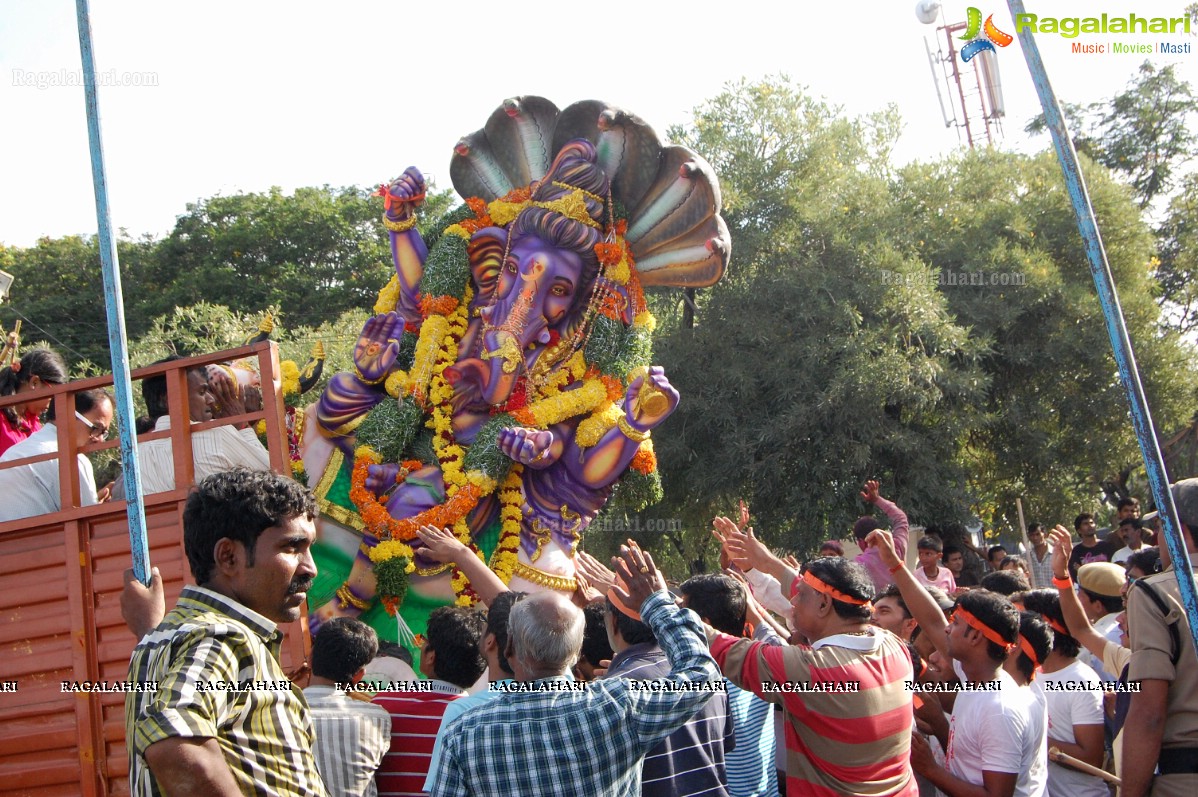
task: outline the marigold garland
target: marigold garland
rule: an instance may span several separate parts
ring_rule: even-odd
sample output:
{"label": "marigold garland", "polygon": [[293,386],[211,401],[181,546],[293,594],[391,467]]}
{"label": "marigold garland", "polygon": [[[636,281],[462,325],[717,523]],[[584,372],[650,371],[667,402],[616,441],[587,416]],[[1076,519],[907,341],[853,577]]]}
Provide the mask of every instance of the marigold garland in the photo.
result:
{"label": "marigold garland", "polygon": [[398,275],[392,275],[390,281],[379,291],[377,299],[373,309],[375,315],[387,313],[394,310],[397,306],[400,293],[400,289]]}
{"label": "marigold garland", "polygon": [[544,399],[512,413],[515,418],[524,425],[543,429],[567,419],[582,414],[591,412],[606,400],[607,391],[603,383],[598,378],[585,380],[581,387],[574,390],[564,391],[553,397]]}
{"label": "marigold garland", "polygon": [[636,471],[647,476],[657,469],[657,462],[651,439],[646,439],[640,445],[631,462],[629,467]]}

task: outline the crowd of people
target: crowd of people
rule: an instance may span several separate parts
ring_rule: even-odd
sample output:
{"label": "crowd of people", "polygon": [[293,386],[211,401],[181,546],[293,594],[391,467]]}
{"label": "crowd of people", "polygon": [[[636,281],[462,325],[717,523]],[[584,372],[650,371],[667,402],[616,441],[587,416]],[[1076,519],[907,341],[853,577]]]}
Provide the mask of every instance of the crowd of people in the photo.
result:
{"label": "crowd of people", "polygon": [[[73,410],[60,418],[62,400],[56,401],[42,389],[67,383],[67,367],[56,351],[34,347],[0,370],[0,397],[33,395],[27,400],[0,407],[0,463],[42,457],[36,461],[0,469],[0,491],[7,499],[0,503],[0,522],[49,514],[63,509],[58,458],[59,428],[65,423],[77,449],[106,440],[114,428],[114,396],[106,389],[81,390],[72,394]],[[231,468],[270,469],[269,455],[253,429],[246,423],[205,428],[191,435],[195,480]],[[239,385],[224,367],[200,366],[188,370],[186,403],[192,424],[256,412],[263,405],[260,389]],[[176,489],[172,441],[165,437],[138,444],[143,493],[148,495]],[[138,433],[168,431],[170,427],[165,373],[142,379],[141,390],[148,414],[138,420]],[[123,482],[117,479],[98,487],[90,458],[80,451],[77,458],[79,493],[76,506],[83,507],[123,497]],[[154,365],[183,359],[174,354]]]}
{"label": "crowd of people", "polygon": [[[724,569],[669,587],[648,553],[630,539],[610,568],[581,553],[577,593],[512,594],[451,532],[424,526],[419,538],[442,561],[460,561],[485,604],[481,609],[446,607],[433,611],[412,679],[367,680],[383,652],[373,629],[353,618],[326,622],[313,638],[312,681],[303,691],[279,689],[278,624],[294,620],[316,573],[311,554],[314,514],[310,493],[284,477],[242,469],[210,475],[191,493],[184,516],[186,546],[195,581],[166,616],[160,586],[128,581],[122,609],[140,641],[131,663],[130,680],[157,680],[158,692],[128,695],[125,715],[133,794],[536,795],[1104,795],[1120,780],[1124,795],[1194,793],[1198,666],[1166,549],[1144,539],[1116,563],[1123,546],[1094,544],[1085,516],[1076,519],[1075,530],[1035,528],[1022,568],[1006,567],[1008,552],[988,551],[995,566],[976,586],[960,584],[941,540],[926,534],[917,541],[918,565],[904,562],[909,530],[905,514],[868,482],[861,493],[890,523],[865,515],[852,529],[863,553],[797,560],[779,556],[757,539],[744,506],[738,519],[715,518]],[[1198,522],[1198,478],[1172,486],[1190,552]],[[220,692],[204,688],[209,681],[249,682],[258,688]],[[1034,562],[1048,562],[1049,586],[1028,583]]]}
{"label": "crowd of people", "polygon": [[[1007,797],[1193,794],[1198,786],[1198,662],[1156,513],[1142,517],[1135,498],[1121,500],[1110,530],[1083,512],[1070,529],[1030,524],[1020,553],[998,544],[984,550],[927,532],[914,541],[917,562],[906,565],[911,532],[906,513],[868,480],[859,497],[873,509],[850,529],[859,553],[845,557],[845,543],[829,538],[806,563],[774,552],[757,538],[743,502],[738,517],[713,519],[722,568],[669,587],[647,551],[630,539],[610,567],[579,551],[577,592],[514,593],[448,530],[425,526],[417,534],[433,560],[459,565],[482,600],[481,608],[443,607],[431,613],[417,660],[355,618],[323,622],[313,640],[310,674],[302,691],[280,669],[280,625],[298,619],[314,580],[315,502],[306,487],[271,472],[265,450],[251,430],[222,424],[192,435],[196,484],[183,512],[184,544],[194,581],[167,613],[158,575],[145,587],[127,574],[121,610],[139,642],[130,662],[129,681],[157,684],[126,698],[126,737],[133,794],[430,795],[933,795]],[[66,382],[66,367],[54,352],[36,348],[0,371],[0,396],[33,395],[0,411],[0,461],[42,456],[37,462],[0,470],[0,521],[54,512],[60,507],[57,404],[36,391]],[[187,373],[187,408],[192,423],[253,412],[261,400],[215,368]],[[75,448],[104,439],[113,423],[113,398],[101,389],[73,393]],[[148,493],[176,487],[169,438],[140,444]],[[144,431],[169,429],[164,375],[143,380]],[[1189,552],[1198,523],[1198,478],[1171,486]],[[80,506],[101,501],[87,456],[78,454]],[[985,573],[966,566],[967,554],[985,560]]]}

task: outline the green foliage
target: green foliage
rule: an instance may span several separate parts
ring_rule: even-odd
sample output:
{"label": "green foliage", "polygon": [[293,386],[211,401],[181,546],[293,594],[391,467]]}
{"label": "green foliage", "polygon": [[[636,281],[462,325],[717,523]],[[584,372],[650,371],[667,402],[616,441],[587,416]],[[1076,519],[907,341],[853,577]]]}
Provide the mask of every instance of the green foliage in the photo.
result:
{"label": "green foliage", "polygon": [[[420,225],[423,239],[429,250],[433,249],[440,240],[444,230],[448,227],[474,217],[473,212],[465,203],[461,203],[451,209],[434,222],[428,224],[427,231],[424,224]],[[428,219],[430,216],[426,209],[422,214],[422,219]]]}
{"label": "green foliage", "polygon": [[[364,188],[302,188],[287,196],[276,188],[268,192],[209,198],[188,207],[170,235],[163,240],[119,238],[117,245],[122,277],[127,338],[132,341],[149,334],[163,354],[187,345],[218,338],[239,344],[255,330],[262,313],[271,308],[294,329],[314,330],[346,313],[371,308],[376,294],[393,273],[387,234],[381,223],[382,203]],[[30,248],[0,247],[0,267],[16,276],[11,299],[0,307],[0,323],[10,330],[16,318],[25,318],[25,338],[44,337],[70,361],[87,361],[105,371],[110,370],[102,279],[97,241],[91,237],[68,236],[60,239],[43,238]],[[175,319],[176,309],[203,305],[228,307],[238,318],[256,318],[239,336],[203,328],[203,318]],[[421,218],[437,219],[450,205],[451,192],[429,192]],[[194,329],[198,340],[167,340],[160,335],[180,326]],[[307,350],[296,359],[306,360]]]}
{"label": "green foliage", "polygon": [[451,234],[440,238],[436,244],[430,249],[424,267],[424,272],[420,285],[421,292],[435,297],[446,296],[461,298],[470,276],[467,248],[467,242],[459,235]]}
{"label": "green foliage", "polygon": [[[1178,78],[1173,64],[1157,67],[1150,61],[1145,61],[1124,91],[1109,100],[1096,102],[1084,107],[1072,105],[1066,109],[1066,118],[1076,148],[1127,180],[1142,209],[1148,207],[1157,196],[1168,194],[1173,187],[1178,166],[1193,158],[1198,137],[1193,131],[1198,109],[1198,99],[1188,82]],[[1045,119],[1041,114],[1026,126],[1027,132],[1036,133],[1046,131]]]}
{"label": "green foliage", "polygon": [[409,397],[400,401],[385,399],[372,409],[357,430],[357,441],[361,444],[369,446],[379,454],[383,462],[396,463],[403,461],[403,454],[416,435],[424,420],[424,411]]}
{"label": "green foliage", "polygon": [[402,604],[408,588],[409,578],[407,569],[411,562],[407,557],[398,557],[374,563],[373,572],[377,583],[376,592],[382,596],[395,597],[398,606]]}
{"label": "green foliage", "polygon": [[623,379],[635,368],[649,365],[652,358],[652,339],[645,329],[626,326],[620,321],[597,315],[593,321],[585,348],[585,355],[588,363],[595,366],[603,373]]}
{"label": "green foliage", "polygon": [[497,444],[498,435],[505,428],[513,428],[521,426],[513,416],[507,413],[501,413],[492,417],[482,426],[465,455],[463,466],[464,471],[478,470],[496,481],[500,481],[505,478],[510,467],[512,460],[502,453]]}
{"label": "green foliage", "polygon": [[1198,328],[1198,175],[1190,174],[1184,181],[1181,189],[1169,204],[1164,221],[1158,231],[1159,260],[1155,273],[1161,289],[1160,299],[1170,327],[1185,335],[1192,335]]}

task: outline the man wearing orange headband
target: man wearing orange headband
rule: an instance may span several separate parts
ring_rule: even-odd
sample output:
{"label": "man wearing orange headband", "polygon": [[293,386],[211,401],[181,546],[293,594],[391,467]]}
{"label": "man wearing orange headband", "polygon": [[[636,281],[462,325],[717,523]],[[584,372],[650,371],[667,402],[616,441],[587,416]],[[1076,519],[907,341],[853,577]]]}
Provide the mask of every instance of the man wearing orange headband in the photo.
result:
{"label": "man wearing orange headband", "polygon": [[918,790],[909,762],[912,697],[905,684],[913,678],[911,660],[904,644],[892,633],[870,625],[870,603],[875,591],[869,575],[861,566],[837,556],[810,561],[791,584],[792,618],[797,631],[813,643],[809,646],[786,646],[761,623],[755,640],[741,639],[706,628],[713,655],[730,682],[784,708],[785,722],[787,794],[825,794],[915,797]]}
{"label": "man wearing orange headband", "polygon": [[[1018,652],[1019,614],[1005,597],[985,590],[970,591],[958,598],[950,623],[945,621],[944,614],[896,554],[890,533],[880,530],[870,534],[865,544],[874,547],[892,575],[910,611],[943,657],[954,659],[954,669],[963,682],[975,687],[957,694],[950,722],[949,743],[943,768],[934,761],[929,744],[917,735],[911,741],[911,763],[915,770],[950,797],[1045,797],[1047,772],[1046,710],[1042,699],[1032,689],[1019,686],[1003,668],[1003,663]],[[994,689],[979,688],[994,683]]]}

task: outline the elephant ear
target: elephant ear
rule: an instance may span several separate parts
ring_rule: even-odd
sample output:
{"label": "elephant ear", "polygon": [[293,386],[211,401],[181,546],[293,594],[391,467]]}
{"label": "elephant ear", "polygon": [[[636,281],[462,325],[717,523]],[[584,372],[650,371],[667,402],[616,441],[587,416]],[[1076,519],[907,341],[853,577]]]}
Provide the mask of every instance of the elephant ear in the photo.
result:
{"label": "elephant ear", "polygon": [[476,291],[474,302],[477,306],[489,303],[494,292],[503,266],[503,259],[506,246],[507,234],[504,229],[497,227],[488,227],[479,230],[472,235],[467,247],[470,268]]}

